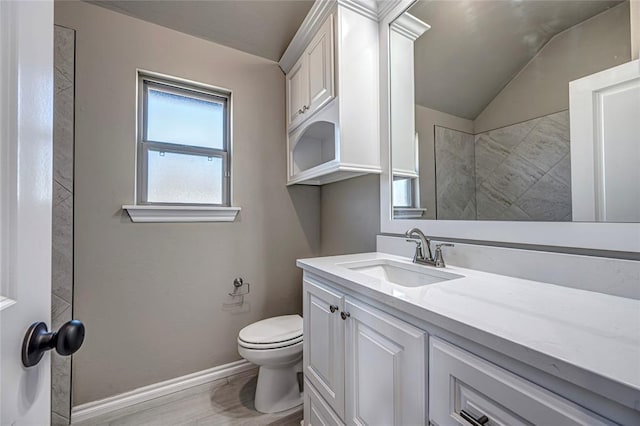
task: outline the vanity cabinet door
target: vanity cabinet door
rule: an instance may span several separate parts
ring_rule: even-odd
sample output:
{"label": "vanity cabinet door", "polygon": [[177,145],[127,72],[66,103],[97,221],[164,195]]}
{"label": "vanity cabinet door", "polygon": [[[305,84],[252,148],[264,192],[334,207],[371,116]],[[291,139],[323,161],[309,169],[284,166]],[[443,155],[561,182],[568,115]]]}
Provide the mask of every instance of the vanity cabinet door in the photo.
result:
{"label": "vanity cabinet door", "polygon": [[308,65],[306,61],[306,55],[303,55],[286,76],[287,108],[287,117],[289,129],[302,122],[307,108],[309,92],[308,86]]}
{"label": "vanity cabinet door", "polygon": [[346,346],[346,408],[346,425],[410,425],[414,426],[426,424],[426,397],[425,393],[426,381],[425,335],[426,333],[398,319],[360,302],[347,298],[345,302]]}
{"label": "vanity cabinet door", "polygon": [[334,42],[333,31],[333,15],[330,15],[322,26],[309,45],[305,52],[308,66],[308,80],[309,100],[308,109],[305,113],[305,118],[310,115],[323,106],[330,100],[334,98],[334,50],[333,46]]}
{"label": "vanity cabinet door", "polygon": [[342,294],[305,277],[304,281],[303,318],[304,331],[303,348],[303,361],[305,377],[325,400],[342,419],[344,415],[344,324],[340,316],[344,306],[344,300]]}

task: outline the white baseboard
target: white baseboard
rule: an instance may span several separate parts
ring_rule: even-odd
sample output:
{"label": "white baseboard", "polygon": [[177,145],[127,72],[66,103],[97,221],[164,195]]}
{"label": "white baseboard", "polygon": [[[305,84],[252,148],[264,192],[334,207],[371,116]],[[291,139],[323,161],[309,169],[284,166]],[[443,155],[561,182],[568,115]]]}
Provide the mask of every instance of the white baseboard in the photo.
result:
{"label": "white baseboard", "polygon": [[71,424],[83,421],[137,404],[170,394],[193,387],[218,380],[256,368],[257,367],[244,359],[234,362],[165,381],[146,386],[100,400],[79,405],[72,408],[71,413]]}

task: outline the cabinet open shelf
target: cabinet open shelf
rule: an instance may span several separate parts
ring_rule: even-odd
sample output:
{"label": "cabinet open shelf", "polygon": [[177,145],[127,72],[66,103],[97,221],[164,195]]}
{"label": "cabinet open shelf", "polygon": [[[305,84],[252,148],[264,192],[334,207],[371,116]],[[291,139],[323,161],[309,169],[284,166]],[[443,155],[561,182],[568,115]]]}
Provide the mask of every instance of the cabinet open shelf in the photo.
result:
{"label": "cabinet open shelf", "polygon": [[289,160],[289,168],[291,172],[287,185],[299,184],[318,185],[334,182],[369,173],[379,173],[379,168],[367,168],[359,165],[345,164],[340,161],[339,154],[339,142],[340,132],[337,124],[330,121],[315,121],[299,132],[298,136],[294,138]]}
{"label": "cabinet open shelf", "polygon": [[298,139],[294,144],[291,154],[291,167],[292,175],[295,176],[303,172],[308,171],[316,167],[336,160],[336,142],[339,137],[335,123],[324,121],[316,121],[303,130]]}

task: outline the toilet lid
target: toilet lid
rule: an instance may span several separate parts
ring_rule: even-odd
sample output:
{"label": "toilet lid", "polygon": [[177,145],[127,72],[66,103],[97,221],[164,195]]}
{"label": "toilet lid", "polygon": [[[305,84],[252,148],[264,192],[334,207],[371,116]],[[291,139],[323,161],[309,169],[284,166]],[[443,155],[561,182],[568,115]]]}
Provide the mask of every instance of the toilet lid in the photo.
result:
{"label": "toilet lid", "polygon": [[239,334],[239,339],[248,343],[261,344],[278,343],[292,340],[300,338],[303,332],[303,323],[302,318],[298,315],[288,315],[265,319],[252,324],[242,329]]}

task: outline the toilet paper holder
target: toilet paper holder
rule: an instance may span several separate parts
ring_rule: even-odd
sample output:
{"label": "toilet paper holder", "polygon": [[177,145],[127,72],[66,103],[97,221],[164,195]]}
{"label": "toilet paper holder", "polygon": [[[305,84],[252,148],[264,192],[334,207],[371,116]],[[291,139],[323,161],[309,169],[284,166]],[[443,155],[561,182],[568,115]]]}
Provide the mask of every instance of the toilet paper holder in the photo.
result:
{"label": "toilet paper holder", "polygon": [[[243,279],[244,278],[238,277],[234,279],[233,284],[234,288],[233,292],[228,293],[228,295],[232,297],[243,296],[250,293],[250,283],[245,283]],[[243,287],[246,288],[246,292],[242,290]]]}

